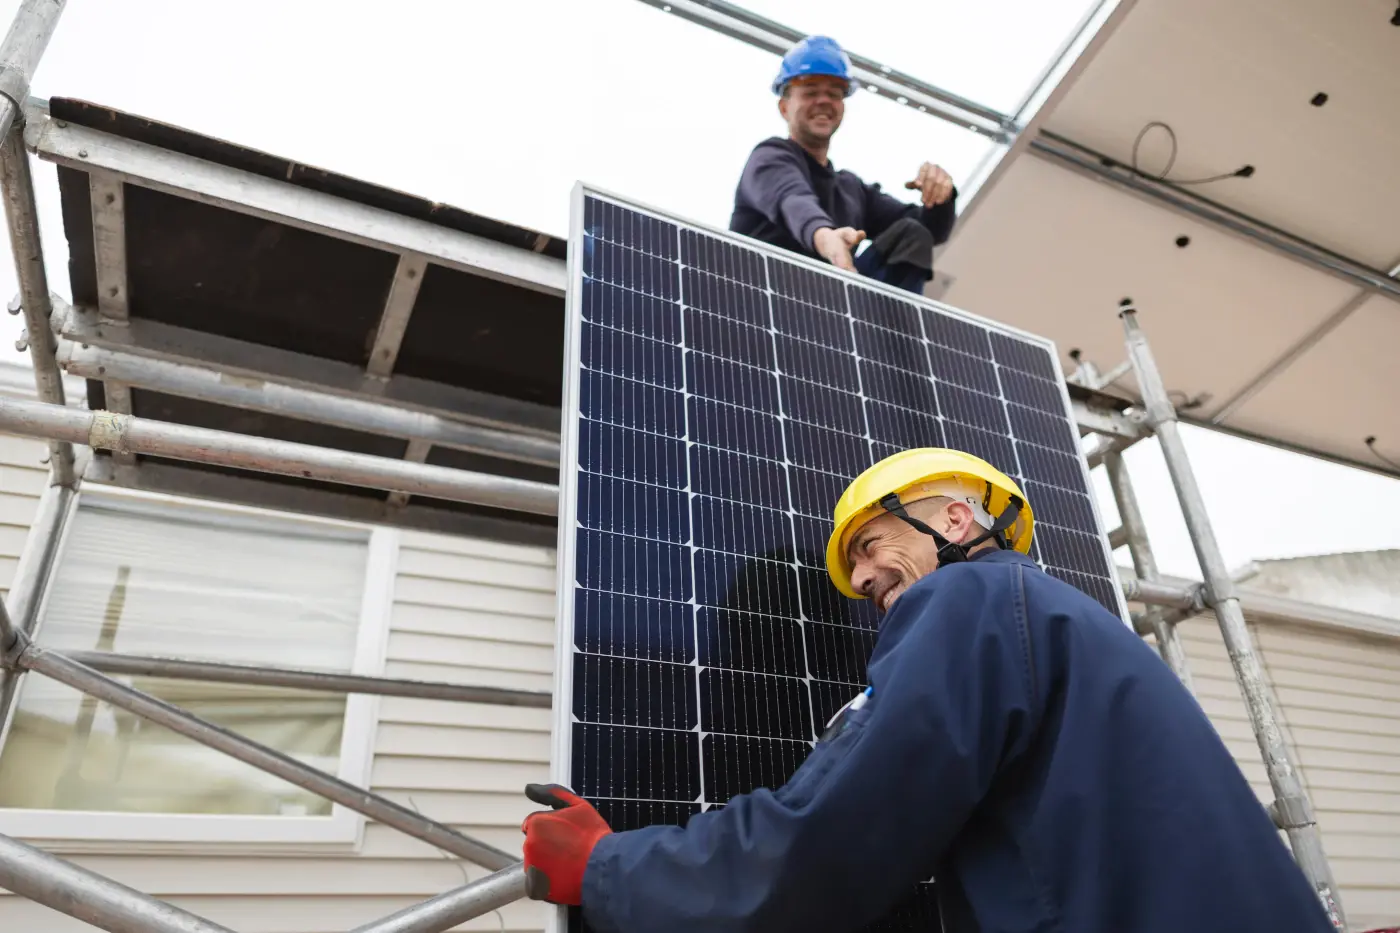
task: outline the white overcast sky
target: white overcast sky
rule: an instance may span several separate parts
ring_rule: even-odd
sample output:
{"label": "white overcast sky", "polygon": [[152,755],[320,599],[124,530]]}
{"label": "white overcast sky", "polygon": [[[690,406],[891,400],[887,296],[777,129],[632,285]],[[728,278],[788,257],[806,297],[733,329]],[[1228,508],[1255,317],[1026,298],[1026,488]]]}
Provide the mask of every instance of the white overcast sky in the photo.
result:
{"label": "white overcast sky", "polygon": [[[777,58],[630,0],[398,0],[394,4],[324,0],[71,0],[33,83],[34,95],[79,97],[561,236],[568,230],[569,192],[578,179],[709,225],[726,226],[738,174],[753,144],[782,130],[769,89]],[[849,48],[996,109],[1013,110],[1091,4],[1086,0],[747,0],[749,9],[802,30],[832,33]],[[1217,435],[1191,430],[1187,438],[1227,562],[1400,546],[1400,482]],[[902,195],[901,185],[925,159],[939,162],[961,181],[988,151],[974,135],[867,94],[852,98],[832,159]],[[1127,454],[1163,572],[1198,578],[1195,558],[1155,442],[1144,442]],[[67,259],[53,166],[35,162],[50,288],[68,296]],[[23,359],[12,345],[19,326],[5,317],[0,358]],[[0,298],[16,292],[12,263],[0,263]],[[1097,476],[1099,498],[1110,526],[1117,520],[1104,478]],[[18,0],[0,0],[0,17],[8,24]]]}

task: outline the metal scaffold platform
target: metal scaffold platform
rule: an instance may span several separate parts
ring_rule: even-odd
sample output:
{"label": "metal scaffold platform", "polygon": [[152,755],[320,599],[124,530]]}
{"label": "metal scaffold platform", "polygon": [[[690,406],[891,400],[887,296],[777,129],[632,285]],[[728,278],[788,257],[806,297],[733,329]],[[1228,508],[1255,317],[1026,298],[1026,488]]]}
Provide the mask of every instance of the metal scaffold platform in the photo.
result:
{"label": "metal scaffold platform", "polygon": [[[562,240],[83,101],[29,99],[28,82],[64,7],[58,0],[26,0],[0,51],[0,170],[39,401],[0,400],[0,433],[50,441],[50,478],[0,621],[0,724],[8,716],[20,678],[38,673],[180,734],[496,873],[364,927],[359,933],[443,930],[532,893],[516,857],[132,688],[114,677],[131,674],[357,693],[549,707],[546,693],[94,652],[65,654],[45,647],[35,628],[59,539],[83,483],[97,483],[504,541],[555,545],[558,494],[560,406],[567,258]],[[1341,910],[1309,802],[1282,738],[1248,629],[1180,437],[1177,417],[1132,307],[1120,308],[1130,363],[1145,396],[1139,403],[1104,393],[1090,368],[1071,379],[1069,389],[1081,434],[1098,437],[1088,463],[1107,467],[1123,524],[1111,540],[1130,547],[1138,578],[1123,584],[1126,599],[1148,607],[1132,620],[1189,688],[1191,675],[1174,624],[1192,612],[1216,611],[1276,797],[1275,820],[1341,930]],[[0,836],[0,886],[106,930],[213,931],[225,929],[6,836]],[[1161,443],[1204,572],[1204,585],[1183,588],[1160,582],[1121,453],[1153,434]],[[30,156],[56,164],[68,245],[71,304],[50,294],[38,232]],[[86,410],[64,396],[63,373],[87,380]]]}

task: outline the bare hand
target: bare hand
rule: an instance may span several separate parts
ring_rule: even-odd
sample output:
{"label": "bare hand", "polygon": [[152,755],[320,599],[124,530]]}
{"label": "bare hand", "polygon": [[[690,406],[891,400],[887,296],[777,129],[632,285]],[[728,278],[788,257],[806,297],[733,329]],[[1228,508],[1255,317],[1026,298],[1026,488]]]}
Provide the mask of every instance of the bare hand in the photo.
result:
{"label": "bare hand", "polygon": [[920,190],[923,207],[930,208],[945,203],[953,193],[954,186],[951,176],[939,166],[926,162],[920,168],[915,179],[905,183],[905,188],[909,190]]}
{"label": "bare hand", "polygon": [[813,237],[815,250],[824,258],[835,266],[852,272],[856,271],[851,252],[866,238],[865,231],[847,227],[837,228],[821,227],[815,233]]}

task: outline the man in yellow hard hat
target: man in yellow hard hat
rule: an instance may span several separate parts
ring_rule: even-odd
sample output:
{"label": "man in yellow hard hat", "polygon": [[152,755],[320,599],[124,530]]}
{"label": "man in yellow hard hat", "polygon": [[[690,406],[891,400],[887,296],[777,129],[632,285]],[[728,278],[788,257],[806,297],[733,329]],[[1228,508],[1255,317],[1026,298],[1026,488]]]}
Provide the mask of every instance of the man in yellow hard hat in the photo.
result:
{"label": "man in yellow hard hat", "polygon": [[836,717],[802,765],[781,789],[757,789],[677,825],[614,833],[590,805],[558,785],[528,787],[530,798],[557,808],[526,817],[526,871],[547,880],[550,901],[581,906],[584,919],[597,933],[789,933],[858,931],[896,909],[919,883],[933,876],[944,933],[1241,933],[1321,933],[1331,928],[1321,905],[1207,717],[1163,662],[1122,621],[1079,590],[1045,573],[1027,556],[1036,519],[1017,484],[984,461],[958,451],[928,448],[904,451],[877,463],[852,482],[836,505],[826,564],[835,586],[849,597],[874,599],[883,619],[868,669],[869,686]]}

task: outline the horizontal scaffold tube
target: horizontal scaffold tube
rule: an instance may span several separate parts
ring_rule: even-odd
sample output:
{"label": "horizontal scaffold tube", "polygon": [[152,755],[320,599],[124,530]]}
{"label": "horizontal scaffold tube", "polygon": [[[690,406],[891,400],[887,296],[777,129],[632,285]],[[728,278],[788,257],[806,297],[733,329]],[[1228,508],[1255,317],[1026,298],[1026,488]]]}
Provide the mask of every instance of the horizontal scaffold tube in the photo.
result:
{"label": "horizontal scaffold tube", "polygon": [[1125,598],[1132,602],[1139,602],[1152,606],[1161,606],[1188,610],[1195,612],[1203,610],[1207,606],[1202,585],[1178,586],[1135,579],[1130,579],[1123,582],[1122,586]]}
{"label": "horizontal scaffold tube", "polygon": [[540,708],[551,708],[553,695],[549,692],[518,690],[443,682],[423,681],[197,661],[96,651],[73,651],[65,653],[71,660],[104,673],[310,690],[338,693],[354,693]]}
{"label": "horizontal scaffold tube", "polygon": [[518,863],[476,881],[400,911],[381,920],[357,928],[351,933],[439,933],[456,928],[461,924],[520,899],[533,896],[540,900],[548,891],[542,890],[532,892],[524,864]]}
{"label": "horizontal scaffold tube", "polygon": [[98,449],[134,453],[305,478],[545,515],[556,515],[558,490],[555,485],[233,433],[103,412],[91,412],[24,400],[0,399],[0,432],[29,437],[65,440]]}
{"label": "horizontal scaffold tube", "polygon": [[559,465],[559,441],[474,425],[377,401],[351,398],[263,379],[232,379],[217,370],[64,340],[59,345],[59,357],[68,373],[92,380],[109,380],[162,393],[364,432],[389,436],[516,461],[554,467]]}

